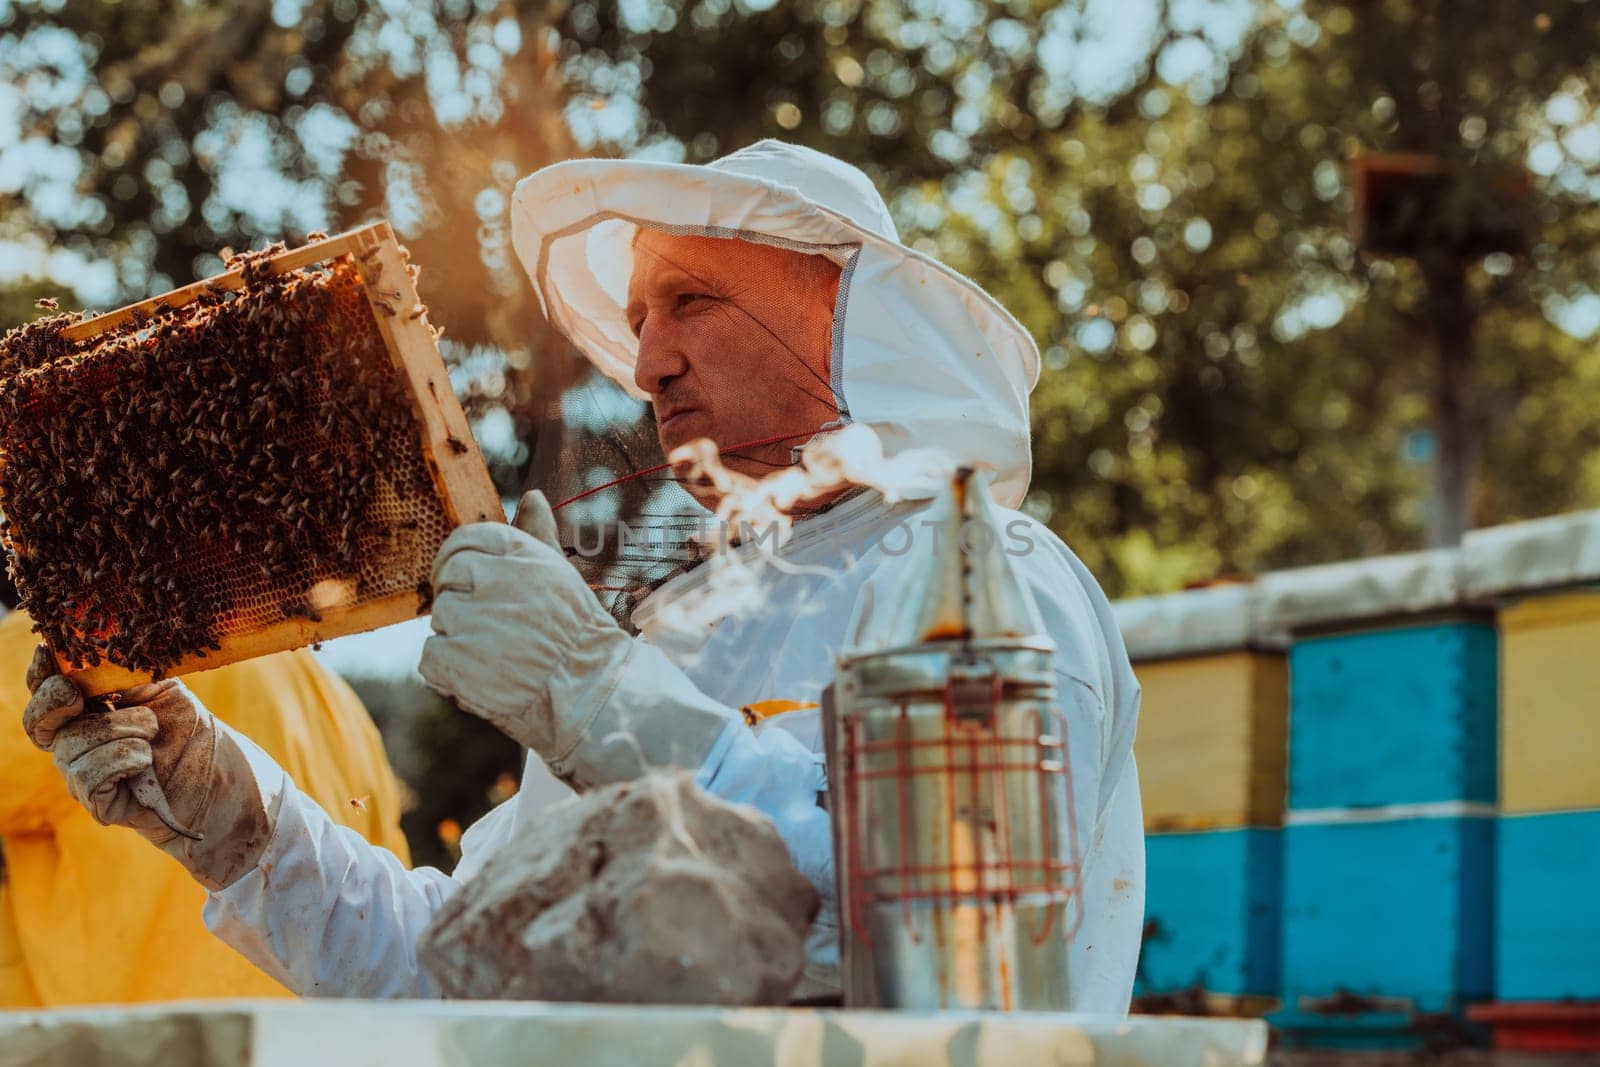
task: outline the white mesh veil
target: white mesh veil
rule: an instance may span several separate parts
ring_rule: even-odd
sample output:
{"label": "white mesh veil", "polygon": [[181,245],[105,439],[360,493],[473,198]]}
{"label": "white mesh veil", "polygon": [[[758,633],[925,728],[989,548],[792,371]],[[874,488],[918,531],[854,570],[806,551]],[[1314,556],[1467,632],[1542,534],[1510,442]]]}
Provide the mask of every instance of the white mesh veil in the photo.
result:
{"label": "white mesh veil", "polygon": [[[598,372],[561,394],[536,445],[532,481],[557,505],[616,478],[649,470],[664,462],[633,371],[638,349],[624,309],[638,226],[681,234],[732,238],[824,255],[842,266],[831,344],[831,385],[840,422],[870,425],[889,456],[929,446],[994,471],[993,495],[1002,506],[1016,506],[1027,489],[1031,466],[1027,396],[1038,376],[1038,347],[1020,324],[972,281],[899,242],[885,204],[863,172],[828,156],[792,145],[765,140],[706,166],[623,160],[573,160],[547,167],[519,182],[512,207],[513,243],[547,314]],[[686,537],[707,514],[663,469],[561,506],[556,515],[572,556],[618,615],[695,559]],[[610,541],[607,552],[588,556],[576,550],[590,523],[651,523],[650,552]]]}

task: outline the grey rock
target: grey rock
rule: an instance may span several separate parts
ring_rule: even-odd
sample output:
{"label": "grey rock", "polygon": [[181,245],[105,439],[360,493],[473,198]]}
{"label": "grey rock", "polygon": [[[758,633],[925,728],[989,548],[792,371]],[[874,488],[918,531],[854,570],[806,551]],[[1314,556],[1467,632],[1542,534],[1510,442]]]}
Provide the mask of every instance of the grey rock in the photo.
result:
{"label": "grey rock", "polygon": [[814,887],[797,871],[772,823],[753,809],[722,802],[696,787],[688,773],[656,773],[574,797],[550,808],[447,902],[422,939],[418,958],[450,998],[734,1005],[783,1004],[801,975],[806,933],[820,903]]}

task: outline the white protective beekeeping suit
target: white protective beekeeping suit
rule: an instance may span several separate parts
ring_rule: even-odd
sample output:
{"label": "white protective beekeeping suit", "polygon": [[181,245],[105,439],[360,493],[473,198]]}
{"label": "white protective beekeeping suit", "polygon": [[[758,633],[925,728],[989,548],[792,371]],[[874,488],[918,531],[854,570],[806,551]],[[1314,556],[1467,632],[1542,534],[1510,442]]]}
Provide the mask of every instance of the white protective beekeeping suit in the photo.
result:
{"label": "white protective beekeeping suit", "polygon": [[[514,244],[550,316],[598,368],[632,393],[636,341],[623,312],[637,226],[753,241],[829,256],[842,267],[832,342],[832,385],[841,420],[873,426],[890,454],[916,447],[940,447],[959,461],[992,467],[995,502],[1014,509],[1027,489],[1031,468],[1027,397],[1038,375],[1038,353],[1028,333],[977,285],[900,243],[884,202],[860,170],[810,150],[766,140],[705,167],[620,160],[570,161],[544,169],[519,183],[513,205]],[[798,523],[782,555],[798,567],[765,568],[766,605],[688,633],[663,627],[664,607],[703,588],[705,568],[682,574],[653,593],[633,615],[658,676],[622,685],[631,728],[670,730],[674,696],[725,713],[728,724],[699,767],[698,782],[723,799],[753,804],[773,819],[799,866],[828,902],[810,938],[802,995],[836,991],[838,959],[828,817],[815,801],[825,782],[816,711],[795,711],[766,719],[753,731],[734,709],[764,700],[816,701],[831,678],[850,620],[864,599],[892,595],[901,544],[885,551],[884,535],[916,525],[917,500],[890,505],[866,492]],[[293,989],[309,995],[424,996],[437,992],[416,964],[415,943],[439,905],[538,812],[529,788],[467,830],[455,874],[405,869],[392,857],[339,828],[290,784],[280,801],[274,837],[256,871],[211,898],[206,915],[211,928]],[[1073,945],[1071,985],[1075,1010],[1124,1014],[1129,1003],[1142,926],[1144,895],[1142,815],[1132,751],[1139,692],[1105,597],[1081,563],[1050,531],[1015,510],[1001,514],[1010,536],[1031,546],[1013,559],[1032,589],[1057,651],[1059,710],[1066,722],[1083,870],[1084,920]]]}

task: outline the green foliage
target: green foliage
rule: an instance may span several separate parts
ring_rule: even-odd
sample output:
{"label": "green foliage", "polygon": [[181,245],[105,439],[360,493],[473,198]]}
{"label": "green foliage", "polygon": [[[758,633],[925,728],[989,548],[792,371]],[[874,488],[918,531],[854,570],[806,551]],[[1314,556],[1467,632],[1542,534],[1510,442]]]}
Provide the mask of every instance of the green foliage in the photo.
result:
{"label": "green foliage", "polygon": [[[1456,318],[1469,343],[1460,423],[1477,447],[1470,519],[1480,525],[1600,504],[1600,353],[1595,346],[1600,224],[1600,20],[1593,0],[1155,0],[1039,2],[891,0],[643,0],[541,4],[526,0],[128,0],[103,4],[0,1],[0,256],[56,257],[59,283],[100,290],[100,304],[136,299],[218,270],[217,252],[390,217],[422,266],[421,293],[452,338],[453,382],[476,416],[510,428],[511,446],[491,451],[503,489],[521,486],[531,436],[578,366],[550,338],[508,244],[507,195],[518,176],[575,151],[630,152],[700,162],[767,135],[804,142],[863,165],[888,195],[904,236],[989,287],[1039,338],[1046,366],[1034,398],[1036,478],[1027,506],[1064,536],[1114,594],[1165,591],[1218,576],[1419,546],[1430,514],[1428,448],[1439,439],[1440,328]],[[410,682],[357,681],[415,798],[404,820],[417,862],[451,865],[440,823],[468,824],[504,793],[495,782],[519,769],[516,745]],[[1395,217],[1421,241],[1410,259],[1360,247],[1351,157],[1370,152],[1420,153],[1438,160],[1440,176],[1402,196]],[[34,318],[33,300],[60,287],[28,281],[0,287],[0,327]],[[1452,312],[1438,283],[1456,275],[1465,305]]]}
{"label": "green foliage", "polygon": [[482,719],[456,709],[412,677],[399,678],[356,675],[348,680],[378,724],[389,759],[404,786],[406,803],[400,820],[415,864],[452,870],[457,857],[449,833],[441,835],[441,827],[454,822],[457,834],[510,795],[506,786],[520,779],[523,749]]}
{"label": "green foliage", "polygon": [[[1469,519],[1479,525],[1600,503],[1595,486],[1591,347],[1555,326],[1565,302],[1594,291],[1600,164],[1595,10],[1586,2],[1184,3],[1157,4],[1147,33],[1124,31],[1120,71],[1095,62],[1110,47],[1093,4],[800,2],[758,12],[704,1],[638,7],[575,3],[561,25],[578,47],[576,93],[605,94],[598,72],[633,70],[648,117],[619,145],[701,159],[761,136],[790,137],[865,164],[890,197],[904,236],[984,283],[1033,330],[1048,366],[1035,396],[1036,474],[1029,508],[1047,517],[1114,593],[1161,591],[1217,576],[1418,546],[1430,514],[1428,453],[1453,426],[1470,435],[1480,463]],[[1444,173],[1400,210],[1423,241],[1414,258],[1384,258],[1358,246],[1351,157],[1368,152],[1428,153]],[[1463,412],[1441,416],[1439,343],[1454,330],[1468,337]],[[1445,282],[1463,275],[1468,291],[1464,310],[1448,303]],[[1142,4],[1117,9],[1121,26],[1139,23]],[[1517,254],[1483,256],[1511,234]]]}
{"label": "green foliage", "polygon": [[[423,269],[418,290],[451,339],[452,378],[472,414],[510,412],[513,433],[528,435],[539,412],[540,380],[534,371],[551,339],[510,249],[507,207],[515,179],[573,151],[561,111],[563,99],[542,3],[475,4],[469,0],[384,4],[361,0],[123,0],[119,3],[0,3],[0,80],[12,88],[0,124],[0,192],[21,194],[10,210],[0,198],[0,238],[75,259],[101,282],[104,305],[135,300],[218,272],[223,249],[302,241],[310,231],[335,232],[378,217],[388,217]],[[521,483],[528,449],[489,448],[496,475],[509,490]]]}
{"label": "green foliage", "polygon": [[[524,439],[571,373],[571,360],[552,357],[526,283],[505,248],[505,194],[515,177],[572,148],[704,160],[765,135],[798,140],[862,163],[887,192],[904,236],[990,287],[1039,338],[1047,366],[1034,400],[1037,480],[1030,500],[1116,593],[1165,590],[1214,576],[1418,546],[1436,513],[1429,456],[1453,427],[1469,435],[1477,475],[1469,515],[1477,525],[1600,503],[1588,398],[1597,373],[1591,351],[1600,191],[1596,18],[1585,0],[1340,3],[1329,0],[1151,0],[1124,4],[895,0],[650,0],[543,5],[440,0],[393,9],[360,0],[228,4],[128,0],[118,5],[3,6],[0,63],[27,92],[19,133],[75,161],[74,199],[37,175],[17,180],[18,207],[0,213],[0,237],[24,234],[117,268],[118,296],[132,297],[203,272],[216,249],[390,213],[424,264],[423,293],[453,336],[485,348],[454,348],[461,391]],[[1401,257],[1360,246],[1352,157],[1377,152],[1426,154],[1439,172],[1398,199],[1395,219],[1421,243]],[[78,59],[45,62],[37,32],[67,30]],[[266,145],[256,187],[239,185],[239,158]],[[1455,375],[1467,399],[1459,413],[1441,413],[1442,381]],[[525,451],[509,450],[496,472],[508,489],[521,479]],[[1469,355],[1451,370],[1439,347],[1458,334]]]}

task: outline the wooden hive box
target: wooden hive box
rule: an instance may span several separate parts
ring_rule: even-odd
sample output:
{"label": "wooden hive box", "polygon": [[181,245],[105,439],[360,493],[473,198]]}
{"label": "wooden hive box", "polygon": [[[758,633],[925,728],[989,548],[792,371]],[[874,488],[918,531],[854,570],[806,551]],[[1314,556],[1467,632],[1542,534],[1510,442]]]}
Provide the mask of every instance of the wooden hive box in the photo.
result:
{"label": "wooden hive box", "polygon": [[1289,773],[1282,855],[1280,986],[1285,1009],[1273,1017],[1288,1047],[1411,1048],[1427,1040],[1419,1016],[1458,1016],[1466,1005],[1491,993],[1496,733],[1496,634],[1490,621],[1469,611],[1360,620],[1343,629],[1299,634],[1290,651]]}
{"label": "wooden hive box", "polygon": [[[387,223],[379,222],[288,251],[238,262],[222,275],[58,330],[69,356],[21,369],[0,383],[0,502],[17,582],[59,665],[93,695],[163,675],[185,674],[425,615],[432,597],[426,581],[439,543],[460,523],[505,519],[499,497],[453,392],[404,253]],[[147,642],[203,631],[198,647],[177,648],[174,637],[151,653]],[[142,517],[159,538],[127,524]],[[174,364],[179,345],[193,360]]]}
{"label": "wooden hive box", "polygon": [[1288,688],[1286,661],[1282,652],[1239,649],[1135,663],[1135,672],[1142,688],[1141,714],[1135,752],[1140,772],[1146,829],[1149,833],[1281,826],[1284,806]]}
{"label": "wooden hive box", "polygon": [[1503,606],[1498,619],[1501,637],[1501,816],[1497,830],[1495,992],[1501,1002],[1535,1002],[1493,1007],[1483,1018],[1495,1028],[1497,1046],[1600,1051],[1600,912],[1593,906],[1600,879],[1600,717],[1595,714],[1595,695],[1600,686],[1600,590],[1590,587],[1546,590]]}
{"label": "wooden hive box", "polygon": [[1600,809],[1600,719],[1594,712],[1594,694],[1600,690],[1600,658],[1591,653],[1600,645],[1600,589],[1559,589],[1523,598],[1499,611],[1501,682],[1500,802],[1502,811],[1509,814]]}
{"label": "wooden hive box", "polygon": [[1493,622],[1473,614],[1381,621],[1374,627],[1301,635],[1290,649],[1288,808],[1293,813],[1398,805],[1443,804],[1489,812],[1497,799],[1497,639]]}
{"label": "wooden hive box", "polygon": [[1408,1047],[1422,1040],[1417,1016],[1453,1014],[1490,995],[1493,978],[1493,909],[1494,821],[1488,814],[1292,824],[1283,831],[1280,982],[1284,1010],[1272,1017],[1288,1047]]}
{"label": "wooden hive box", "polygon": [[1284,794],[1287,669],[1275,637],[1256,632],[1253,588],[1249,583],[1220,583],[1180,593],[1123,601],[1114,606],[1142,692],[1136,752],[1146,832],[1146,926],[1135,986],[1135,1010],[1159,1013],[1191,1012],[1256,1015],[1273,1008],[1278,987],[1280,849]]}
{"label": "wooden hive box", "polygon": [[1263,1013],[1276,1004],[1280,942],[1281,829],[1241,828],[1146,835],[1146,926],[1135,983],[1136,1010],[1166,1014],[1174,997],[1199,995],[1209,1013],[1252,1015]]}

